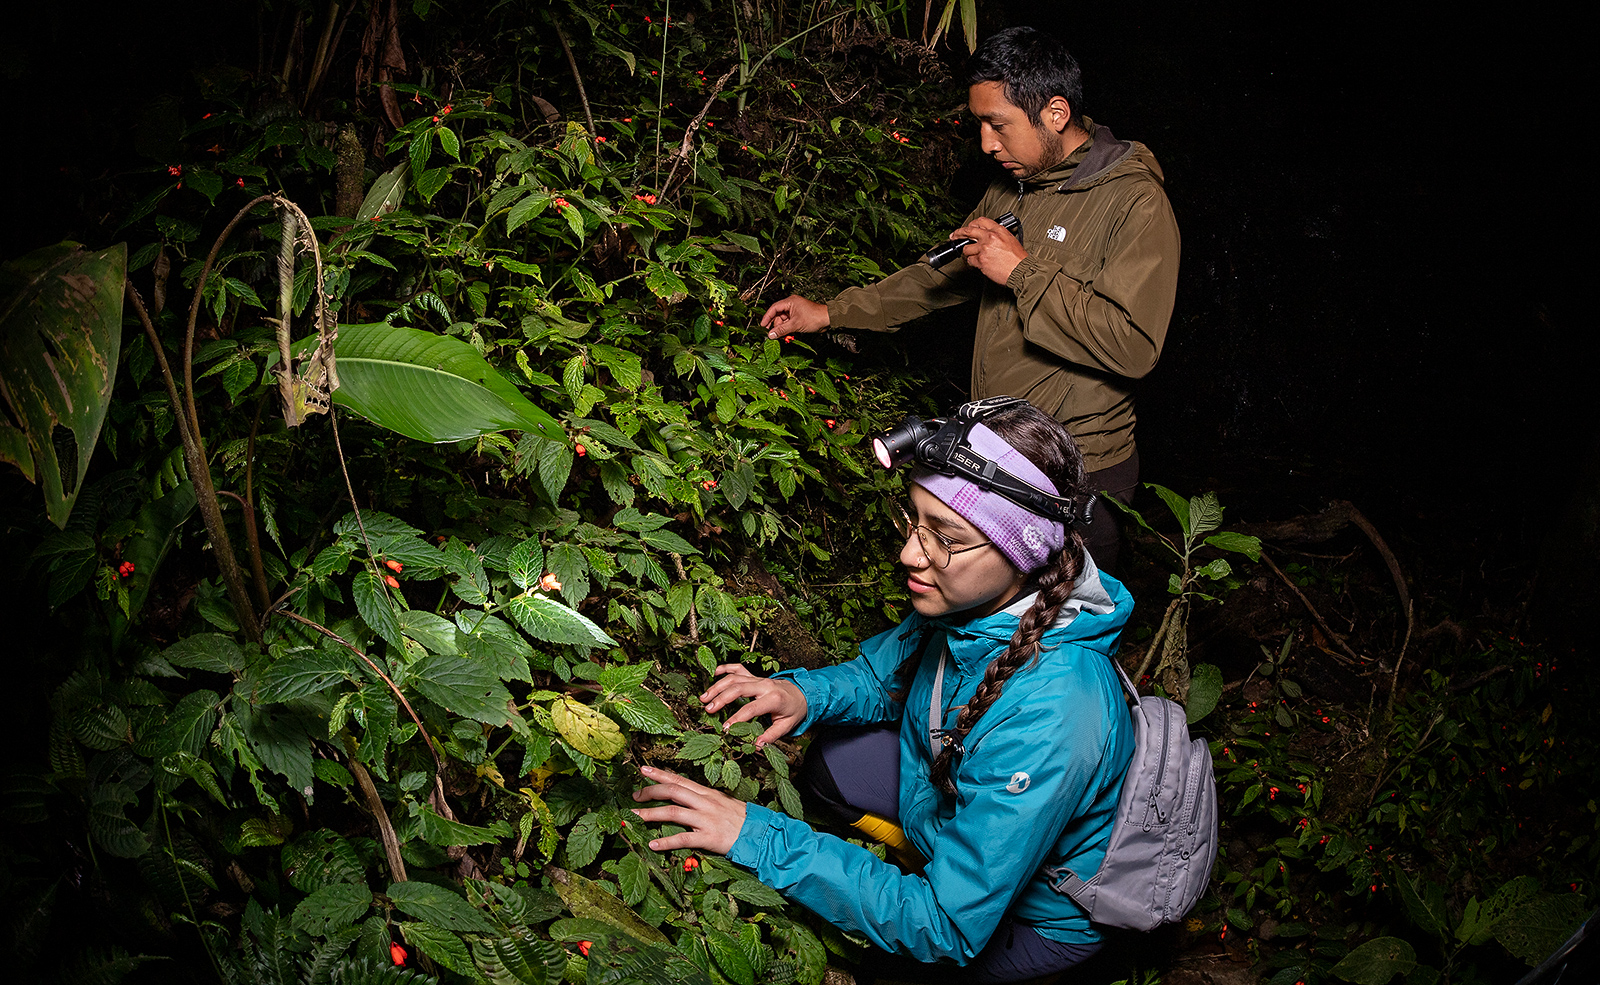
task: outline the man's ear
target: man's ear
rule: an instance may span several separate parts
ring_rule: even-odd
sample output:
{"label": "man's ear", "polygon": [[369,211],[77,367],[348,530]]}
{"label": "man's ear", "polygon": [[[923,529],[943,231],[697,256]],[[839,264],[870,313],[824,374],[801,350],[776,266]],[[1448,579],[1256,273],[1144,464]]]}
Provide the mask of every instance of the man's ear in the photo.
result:
{"label": "man's ear", "polygon": [[1046,105],[1040,113],[1040,125],[1056,133],[1064,133],[1074,118],[1071,106],[1063,96],[1054,96]]}

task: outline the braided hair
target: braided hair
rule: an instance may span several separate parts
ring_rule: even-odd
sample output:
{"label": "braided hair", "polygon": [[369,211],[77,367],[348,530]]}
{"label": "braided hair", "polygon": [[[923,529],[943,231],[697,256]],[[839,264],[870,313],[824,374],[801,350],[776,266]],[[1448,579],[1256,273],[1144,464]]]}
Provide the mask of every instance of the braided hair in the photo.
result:
{"label": "braided hair", "polygon": [[[948,795],[957,792],[951,776],[952,759],[958,745],[1000,696],[1009,679],[1038,655],[1042,637],[1072,594],[1078,577],[1084,568],[1084,538],[1074,525],[1067,526],[1064,547],[1050,555],[1043,567],[1028,574],[1038,596],[1021,618],[1006,651],[990,663],[971,701],[961,710],[953,730],[956,743],[946,743],[932,764],[931,779],[935,786]],[[1020,405],[983,420],[986,425],[1047,475],[1063,497],[1078,496],[1086,482],[1082,455],[1064,427],[1031,405]]]}

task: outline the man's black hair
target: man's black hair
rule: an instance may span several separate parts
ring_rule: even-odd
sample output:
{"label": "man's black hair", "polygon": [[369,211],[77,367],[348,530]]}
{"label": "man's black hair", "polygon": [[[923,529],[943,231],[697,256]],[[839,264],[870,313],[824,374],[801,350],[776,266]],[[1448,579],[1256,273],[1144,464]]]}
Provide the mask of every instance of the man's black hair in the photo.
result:
{"label": "man's black hair", "polygon": [[1051,36],[1031,27],[1021,26],[1004,30],[986,39],[968,60],[966,73],[968,86],[986,82],[1001,82],[1006,99],[1024,111],[1036,127],[1042,111],[1053,97],[1062,96],[1070,105],[1073,123],[1081,123],[1083,98],[1080,66],[1063,44]]}

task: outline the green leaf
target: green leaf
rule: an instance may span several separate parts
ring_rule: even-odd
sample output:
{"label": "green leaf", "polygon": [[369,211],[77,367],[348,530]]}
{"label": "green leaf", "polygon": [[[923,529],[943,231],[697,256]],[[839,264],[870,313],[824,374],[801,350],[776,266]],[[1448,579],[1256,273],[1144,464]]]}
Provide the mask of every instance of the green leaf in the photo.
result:
{"label": "green leaf", "polygon": [[392,647],[402,651],[405,645],[396,605],[387,595],[384,584],[375,573],[364,568],[355,575],[352,584],[352,594],[358,612],[363,622]]}
{"label": "green leaf", "polygon": [[569,831],[566,841],[567,864],[575,868],[585,868],[595,860],[603,845],[605,834],[602,820],[599,814],[591,812],[579,818]]}
{"label": "green leaf", "polygon": [[495,928],[485,915],[460,896],[445,887],[430,883],[408,881],[391,884],[386,894],[400,911],[432,925],[461,933],[495,934]]}
{"label": "green leaf", "polygon": [[664,300],[675,302],[682,300],[688,293],[687,285],[678,275],[669,268],[661,264],[650,263],[645,276],[645,282],[650,291]]}
{"label": "green leaf", "polygon": [[517,631],[497,617],[472,610],[462,610],[456,614],[458,634],[457,639],[462,654],[491,668],[500,680],[517,680],[532,683],[530,660],[534,655],[532,648]]}
{"label": "green leaf", "polygon": [[559,981],[567,960],[565,950],[553,942],[540,939],[531,929],[522,928],[507,937],[473,939],[471,947],[473,959],[479,972],[493,985],[553,985]]}
{"label": "green leaf", "polygon": [[[407,942],[429,958],[453,972],[471,979],[475,978],[475,970],[469,950],[465,942],[448,928],[427,922],[404,922],[398,924]],[[413,882],[398,884],[404,886],[429,885]]]}
{"label": "green leaf", "polygon": [[609,696],[629,692],[642,687],[650,672],[652,666],[648,663],[636,664],[612,664],[602,669],[597,680]]}
{"label": "green leaf", "polygon": [[[14,463],[28,480],[41,485],[50,521],[64,528],[84,479],[109,405],[120,354],[126,247],[123,243],[99,252],[86,252],[79,244],[66,242],[34,251],[0,267],[0,388],[10,412],[0,416],[0,462]],[[58,428],[71,433],[71,441],[57,442]],[[73,450],[68,461],[58,459],[58,448]]]}
{"label": "green leaf", "polygon": [[405,683],[451,712],[490,725],[508,724],[510,695],[490,666],[458,656],[432,654],[413,663]]}
{"label": "green leaf", "polygon": [[321,730],[281,705],[253,707],[240,714],[240,721],[251,750],[265,766],[287,779],[293,789],[310,799],[314,777],[312,766],[312,741]]}
{"label": "green leaf", "polygon": [[644,543],[661,550],[682,555],[699,554],[699,550],[680,536],[670,531],[663,530],[641,532],[640,538]]}
{"label": "green leaf", "polygon": [[634,729],[654,734],[675,735],[681,731],[681,727],[670,707],[660,698],[644,688],[635,688],[608,701],[606,706]]}
{"label": "green leaf", "polygon": [[652,513],[645,514],[632,507],[628,507],[618,512],[612,521],[613,525],[620,529],[636,532],[655,530],[671,522],[671,518]]}
{"label": "green leaf", "polygon": [[1331,970],[1334,975],[1360,985],[1386,985],[1396,975],[1407,975],[1417,966],[1414,948],[1403,939],[1392,937],[1380,937],[1361,944],[1342,958]]}
{"label": "green leaf", "polygon": [[[662,932],[640,920],[623,902],[580,875],[551,866],[545,869],[545,874],[550,877],[553,887],[569,910],[578,918],[601,921],[647,943],[671,944]],[[559,939],[556,924],[550,928],[551,937]]]}
{"label": "green leaf", "polygon": [[1232,567],[1225,558],[1217,558],[1196,570],[1196,574],[1211,580],[1219,580],[1232,574]]}
{"label": "green leaf", "polygon": [[616,723],[606,716],[568,696],[560,696],[550,706],[552,719],[561,736],[579,752],[598,760],[609,760],[623,749],[626,743],[626,738]]}
{"label": "green leaf", "polygon": [[776,891],[755,879],[739,879],[729,884],[726,888],[727,893],[736,898],[765,909],[777,908],[784,905],[784,898]]}
{"label": "green leaf", "polygon": [[293,887],[303,892],[313,893],[327,886],[342,884],[365,885],[365,873],[360,859],[349,842],[337,834],[326,829],[314,829],[296,838],[282,849],[282,866],[285,876]]}
{"label": "green leaf", "polygon": [[1261,541],[1256,537],[1229,531],[1223,531],[1206,538],[1204,543],[1216,548],[1246,555],[1251,561],[1260,562]]}
{"label": "green leaf", "polygon": [[456,626],[447,619],[432,612],[412,609],[402,611],[399,615],[399,625],[403,634],[419,643],[432,653],[452,656],[458,652]]}
{"label": "green leaf", "polygon": [[[407,163],[402,163],[376,178],[364,199],[357,213],[353,231],[371,229],[375,220],[396,210],[403,201],[406,189],[406,179],[409,168]],[[373,236],[369,233],[350,247],[349,253],[360,253],[370,242]]]}
{"label": "green leaf", "polygon": [[323,936],[350,926],[366,912],[373,896],[366,886],[347,883],[337,883],[322,887],[300,902],[293,911],[292,922],[294,927],[314,936]]}
{"label": "green leaf", "polygon": [[1222,524],[1223,510],[1215,492],[1206,492],[1190,499],[1189,510],[1192,526],[1188,533],[1189,537],[1199,537],[1216,529]]}
{"label": "green leaf", "polygon": [[1396,887],[1409,916],[1416,925],[1430,935],[1441,936],[1445,934],[1451,922],[1443,887],[1438,883],[1419,876],[1414,879],[1401,873],[1396,880]]}
{"label": "green leaf", "polygon": [[537,586],[544,571],[544,550],[538,538],[528,538],[511,550],[507,563],[507,572],[518,587],[526,591]]}
{"label": "green leaf", "polygon": [[1221,669],[1214,664],[1204,663],[1194,667],[1191,677],[1190,687],[1185,708],[1187,723],[1192,724],[1206,717],[1216,707],[1222,691],[1223,682]]}
{"label": "green leaf", "polygon": [[334,683],[345,678],[350,663],[338,654],[320,650],[308,650],[288,655],[273,662],[262,675],[255,691],[256,700],[263,703],[284,702],[324,690]]}
{"label": "green leaf", "polygon": [[1568,939],[1583,922],[1590,910],[1580,894],[1540,895],[1504,914],[1495,925],[1493,936],[1512,954],[1532,966],[1536,965]]}
{"label": "green leaf", "polygon": [[615,646],[616,642],[588,618],[558,601],[536,594],[525,594],[512,600],[508,607],[513,618],[531,637],[544,642],[570,644],[584,648],[600,646]]}
{"label": "green leaf", "polygon": [[1475,945],[1483,944],[1492,938],[1499,921],[1505,914],[1527,902],[1539,894],[1539,882],[1534,877],[1524,875],[1512,879],[1505,884],[1479,909],[1474,927],[1468,928],[1464,919],[1462,927],[1458,929],[1457,938]]}
{"label": "green leaf", "polygon": [[507,214],[507,235],[512,234],[522,225],[544,212],[552,200],[550,195],[540,192],[536,192],[523,198],[510,208]]}
{"label": "green leaf", "polygon": [[714,754],[723,748],[723,739],[721,735],[716,733],[694,733],[686,736],[679,752],[679,758],[693,762],[700,762],[710,758]]}
{"label": "green leaf", "polygon": [[416,189],[426,202],[430,203],[435,195],[448,183],[452,169],[448,167],[440,167],[426,170],[416,179]]}
{"label": "green leaf", "polygon": [[460,160],[460,141],[457,135],[447,126],[440,126],[436,132],[442,149],[454,159]]}
{"label": "green leaf", "polygon": [[244,656],[242,651],[232,639],[221,634],[205,633],[184,638],[162,652],[162,656],[170,665],[220,673],[238,673],[244,669]]}
{"label": "green leaf", "polygon": [[427,806],[414,806],[414,817],[399,835],[404,840],[419,837],[430,844],[443,847],[484,844],[511,837],[511,828],[505,820],[498,819],[486,827],[474,826],[443,817]]}
{"label": "green leaf", "polygon": [[1167,487],[1154,483],[1145,483],[1146,487],[1152,489],[1165,502],[1169,509],[1178,520],[1185,539],[1191,537],[1190,502]]}
{"label": "green leaf", "polygon": [[635,853],[630,851],[618,861],[618,881],[623,894],[623,900],[629,907],[636,907],[644,900],[650,885],[649,865]]}
{"label": "green leaf", "polygon": [[[560,425],[495,370],[472,346],[461,340],[406,327],[378,323],[340,326],[335,350],[341,384],[332,399],[378,425],[419,441],[438,443],[468,439],[503,430],[533,431],[553,441],[565,437]],[[317,342],[313,336],[296,344],[295,355],[305,355]]]}
{"label": "green leaf", "polygon": [[755,985],[755,975],[750,963],[743,951],[732,937],[708,926],[705,930],[706,943],[717,968],[730,980],[738,985]]}

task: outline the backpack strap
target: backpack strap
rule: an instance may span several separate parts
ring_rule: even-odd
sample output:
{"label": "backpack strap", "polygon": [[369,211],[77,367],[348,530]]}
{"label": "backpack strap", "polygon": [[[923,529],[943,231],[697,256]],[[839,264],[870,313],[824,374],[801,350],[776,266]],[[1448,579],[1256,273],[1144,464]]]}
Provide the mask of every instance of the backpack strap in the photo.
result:
{"label": "backpack strap", "polygon": [[953,745],[958,753],[964,753],[964,749],[958,737],[950,730],[946,730],[943,726],[942,688],[944,673],[950,653],[946,635],[942,631],[938,635],[939,661],[931,691],[929,716],[930,746],[931,758],[936,759],[946,745]]}
{"label": "backpack strap", "polygon": [[[1088,884],[1077,876],[1065,865],[1044,867],[1043,871],[1049,879],[1051,888],[1060,893],[1073,896]],[[1113,667],[1122,686],[1136,709],[1139,705],[1140,697],[1133,683],[1120,664],[1114,657],[1108,655],[1108,661]]]}

